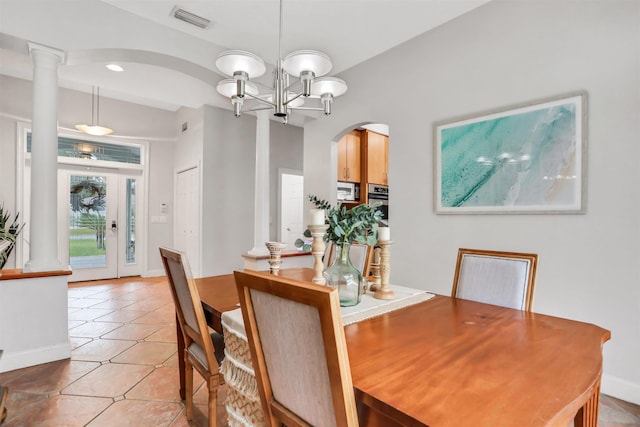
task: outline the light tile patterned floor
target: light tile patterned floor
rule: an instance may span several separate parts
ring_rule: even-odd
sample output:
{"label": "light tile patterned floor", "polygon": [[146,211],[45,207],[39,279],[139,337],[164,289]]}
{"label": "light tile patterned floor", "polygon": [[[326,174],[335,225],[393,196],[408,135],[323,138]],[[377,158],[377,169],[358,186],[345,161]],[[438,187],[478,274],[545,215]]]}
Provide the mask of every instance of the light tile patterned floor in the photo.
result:
{"label": "light tile patterned floor", "polygon": [[[69,329],[73,358],[0,374],[0,384],[9,386],[8,417],[2,427],[64,427],[86,426],[179,427],[207,425],[207,390],[201,378],[195,373],[194,421],[187,422],[178,392],[178,378],[175,315],[168,286],[164,278],[141,279],[135,278],[70,284],[69,292]],[[640,407],[603,395],[601,401],[599,427],[640,426]],[[218,426],[226,426],[226,416],[223,405],[227,386],[222,386],[219,393],[218,406]]]}
{"label": "light tile patterned floor", "polygon": [[[88,282],[69,285],[69,331],[72,347],[72,358],[0,374],[0,383],[9,387],[8,417],[2,427],[122,426],[149,427],[207,426],[207,387],[196,372],[194,376],[195,402],[193,422],[187,422],[178,391],[178,365],[176,339],[175,312],[167,282],[164,278],[141,279],[137,278]],[[223,405],[227,386],[222,386],[219,391],[218,408],[218,425],[226,426],[226,415]]]}

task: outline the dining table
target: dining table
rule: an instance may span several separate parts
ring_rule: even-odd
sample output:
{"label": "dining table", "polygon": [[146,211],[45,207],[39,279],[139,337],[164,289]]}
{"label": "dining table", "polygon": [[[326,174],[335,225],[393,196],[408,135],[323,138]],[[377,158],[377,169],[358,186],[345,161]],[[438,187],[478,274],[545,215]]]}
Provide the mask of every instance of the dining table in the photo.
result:
{"label": "dining table", "polygon": [[[567,426],[573,420],[574,426],[597,426],[603,344],[611,338],[609,331],[593,324],[439,295],[427,300],[346,325],[344,329],[360,424],[370,426],[432,426],[436,427],[491,426]],[[195,279],[208,323],[215,331],[222,332],[221,320],[224,313],[238,308],[239,301],[233,274]],[[314,272],[311,268],[280,269],[280,276],[311,282]],[[181,395],[184,396],[184,384],[181,377]]]}

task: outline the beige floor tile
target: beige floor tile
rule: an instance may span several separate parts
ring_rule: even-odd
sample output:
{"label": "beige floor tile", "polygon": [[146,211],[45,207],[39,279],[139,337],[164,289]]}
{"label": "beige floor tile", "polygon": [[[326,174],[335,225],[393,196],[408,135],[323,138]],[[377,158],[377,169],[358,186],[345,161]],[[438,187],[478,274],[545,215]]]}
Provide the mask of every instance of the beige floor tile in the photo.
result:
{"label": "beige floor tile", "polygon": [[153,333],[160,329],[161,325],[135,324],[126,324],[102,336],[103,339],[114,339],[137,340],[143,340]]}
{"label": "beige floor tile", "polygon": [[86,426],[91,427],[111,427],[115,426],[122,427],[155,427],[167,425],[176,418],[183,408],[181,403],[155,402],[131,400],[126,399],[116,402],[94,420]]}
{"label": "beige floor tile", "polygon": [[177,331],[174,325],[164,326],[163,327],[146,338],[145,337],[145,341],[167,342],[172,343],[177,343]]}
{"label": "beige floor tile", "polygon": [[127,323],[132,321],[149,313],[148,311],[135,310],[125,309],[121,309],[95,319],[93,320],[96,322],[114,322]]}
{"label": "beige floor tile", "polygon": [[97,338],[112,331],[116,329],[122,325],[121,323],[111,322],[88,322],[73,328],[69,330],[69,335],[75,337]]}
{"label": "beige floor tile", "polygon": [[146,342],[140,342],[119,355],[112,359],[112,362],[117,363],[135,363],[143,365],[159,365],[166,361],[170,357],[177,352],[177,346],[170,343]]}
{"label": "beige floor tile", "polygon": [[5,427],[20,426],[57,427],[71,427],[84,426],[112,404],[113,400],[109,398],[103,398],[79,396],[74,396],[56,395],[47,400],[43,400],[29,407],[29,410],[21,412],[18,416],[11,418]]}
{"label": "beige floor tile", "polygon": [[[77,298],[68,298],[68,307],[71,308],[87,308],[95,305],[100,303],[100,301],[98,300],[93,299]],[[99,308],[97,307],[92,307],[95,308]]]}
{"label": "beige floor tile", "polygon": [[114,310],[108,309],[102,309],[86,308],[69,314],[69,320],[81,320],[88,321],[106,315]]}
{"label": "beige floor tile", "polygon": [[8,415],[6,420],[2,427],[17,426],[26,427],[25,424],[19,423],[13,423],[12,419],[21,417],[19,416],[24,413],[29,411],[38,404],[47,404],[48,396],[44,394],[26,393],[9,389],[8,397],[6,405]]}
{"label": "beige floor tile", "polygon": [[154,370],[151,374],[146,377],[124,396],[128,399],[148,400],[161,401],[169,401],[180,402],[179,387],[179,372],[177,368],[169,367],[161,367]]}
{"label": "beige floor tile", "polygon": [[167,325],[175,324],[175,312],[172,313],[168,312],[159,311],[155,311],[143,316],[142,316],[132,321],[132,323],[152,324]]}
{"label": "beige floor tile", "polygon": [[72,360],[77,360],[103,362],[108,361],[137,343],[133,341],[117,340],[109,340],[97,339],[99,340],[94,340],[72,351]]}
{"label": "beige floor tile", "polygon": [[61,391],[62,394],[101,397],[113,397],[122,396],[126,393],[141,380],[153,371],[153,366],[116,364],[117,363],[110,363],[101,366],[84,376]]}
{"label": "beige floor tile", "polygon": [[8,387],[11,392],[16,391],[35,393],[51,394],[59,391],[78,379],[100,366],[100,364],[95,362],[74,361],[68,359],[35,366],[30,370],[28,375],[24,375],[3,384]]}
{"label": "beige floor tile", "polygon": [[78,337],[70,337],[71,350],[74,350],[81,346],[86,344],[92,341],[93,340],[92,338]]}

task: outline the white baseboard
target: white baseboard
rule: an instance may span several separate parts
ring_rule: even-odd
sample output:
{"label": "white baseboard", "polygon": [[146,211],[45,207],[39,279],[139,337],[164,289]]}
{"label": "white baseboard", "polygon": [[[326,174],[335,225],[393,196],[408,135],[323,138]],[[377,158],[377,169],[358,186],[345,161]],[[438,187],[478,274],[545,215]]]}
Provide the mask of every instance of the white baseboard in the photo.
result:
{"label": "white baseboard", "polygon": [[0,361],[0,373],[37,365],[54,361],[71,358],[71,348],[70,343],[56,345],[31,349],[20,352],[10,352],[5,350]]}
{"label": "white baseboard", "polygon": [[164,270],[165,269],[151,269],[153,270],[148,270],[144,273],[143,277],[147,278],[152,277],[165,276],[166,274]]}
{"label": "white baseboard", "polygon": [[619,378],[604,374],[602,375],[601,392],[607,395],[629,402],[640,405],[640,384],[633,383]]}

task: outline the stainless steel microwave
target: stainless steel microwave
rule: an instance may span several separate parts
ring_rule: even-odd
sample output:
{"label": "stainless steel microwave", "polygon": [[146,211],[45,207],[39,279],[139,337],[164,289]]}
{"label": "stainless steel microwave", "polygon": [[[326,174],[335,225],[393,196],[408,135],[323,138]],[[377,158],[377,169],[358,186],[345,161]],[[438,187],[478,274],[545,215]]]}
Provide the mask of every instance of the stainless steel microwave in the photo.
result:
{"label": "stainless steel microwave", "polygon": [[342,182],[338,182],[337,187],[337,201],[356,201],[356,185],[353,183]]}

